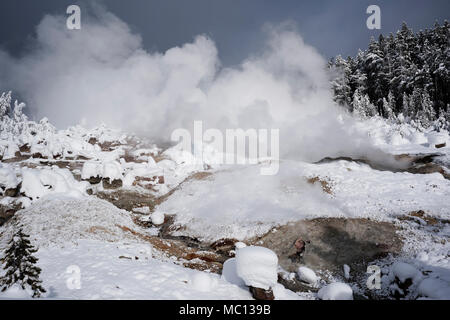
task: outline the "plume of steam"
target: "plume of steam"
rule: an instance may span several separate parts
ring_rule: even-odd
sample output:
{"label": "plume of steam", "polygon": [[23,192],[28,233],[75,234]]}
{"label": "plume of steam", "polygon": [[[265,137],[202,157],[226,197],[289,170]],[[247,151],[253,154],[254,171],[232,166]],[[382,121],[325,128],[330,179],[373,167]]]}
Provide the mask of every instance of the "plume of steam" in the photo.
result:
{"label": "plume of steam", "polygon": [[364,148],[366,137],[350,130],[353,120],[334,105],[329,88],[325,61],[315,49],[305,43],[292,24],[287,23],[280,26],[266,26],[267,42],[264,48],[233,68],[225,68],[221,66],[214,41],[203,35],[197,36],[192,42],[170,49],[163,53],[146,51],[143,47],[140,36],[132,33],[127,25],[111,13],[104,12],[84,23],[81,30],[66,30],[65,17],[46,15],[38,26],[34,42],[30,51],[24,57],[14,58],[0,51],[0,65],[1,71],[0,87],[7,87],[19,92],[30,107],[35,118],[47,117],[59,128],[79,123],[91,126],[101,123],[148,136],[158,142],[167,141],[175,128],[192,129],[194,120],[202,120],[205,128],[256,128],[280,128],[280,151],[282,156],[312,161],[319,160],[325,156],[354,155],[367,152]]}

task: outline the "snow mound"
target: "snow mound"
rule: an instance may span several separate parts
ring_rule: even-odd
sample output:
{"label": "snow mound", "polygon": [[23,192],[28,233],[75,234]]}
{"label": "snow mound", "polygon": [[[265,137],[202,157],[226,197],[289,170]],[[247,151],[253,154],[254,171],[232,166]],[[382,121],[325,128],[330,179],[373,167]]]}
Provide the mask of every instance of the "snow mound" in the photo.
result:
{"label": "snow mound", "polygon": [[419,272],[415,267],[409,264],[402,262],[396,262],[392,267],[393,274],[403,283],[408,279],[414,280],[417,276],[418,276]]}
{"label": "snow mound", "polygon": [[237,273],[237,269],[236,258],[231,258],[227,260],[226,260],[224,264],[223,263],[222,278],[224,279],[228,282],[232,284],[234,284],[241,287],[245,286],[245,283],[242,278],[241,279]]}
{"label": "snow mound", "polygon": [[322,300],[353,300],[353,291],[351,287],[345,283],[335,282],[321,288],[318,293],[318,298]]}
{"label": "snow mound", "polygon": [[430,278],[422,280],[417,290],[421,296],[433,299],[450,300],[450,285],[440,279]]}
{"label": "snow mound", "polygon": [[34,200],[49,194],[64,194],[68,196],[81,197],[86,194],[86,190],[89,185],[87,182],[78,182],[73,176],[71,172],[67,169],[61,169],[55,166],[51,168],[36,169],[22,168],[22,182],[21,191],[28,197]]}
{"label": "snow mound", "polygon": [[160,212],[161,211],[157,211],[151,214],[151,220],[154,225],[160,225],[164,223],[165,217],[164,213]]}
{"label": "snow mound", "polygon": [[[84,239],[90,239],[108,241],[118,241],[132,238],[129,234],[124,232],[119,226],[123,226],[129,228],[136,228],[131,219],[128,213],[103,200],[92,197],[85,197],[81,199],[67,197],[62,196],[48,196],[36,201],[28,208],[18,211],[11,222],[16,222],[21,224],[25,233],[29,234],[32,241],[39,246],[49,246],[53,244],[64,245],[70,242],[75,243],[79,240]],[[17,227],[12,223],[8,223],[9,231],[12,231]]]}
{"label": "snow mound", "polygon": [[19,183],[20,182],[16,175],[15,171],[10,166],[3,164],[0,163],[0,187],[5,188],[3,189],[15,188]]}
{"label": "snow mound", "polygon": [[267,248],[255,246],[249,246],[237,250],[236,257],[236,264],[238,276],[243,279],[246,285],[267,290],[275,286],[277,282],[277,278],[278,257],[273,251]]}
{"label": "snow mound", "polygon": [[319,279],[313,270],[309,268],[302,266],[303,267],[299,267],[297,273],[299,277],[299,279],[305,282],[314,286],[316,285]]}

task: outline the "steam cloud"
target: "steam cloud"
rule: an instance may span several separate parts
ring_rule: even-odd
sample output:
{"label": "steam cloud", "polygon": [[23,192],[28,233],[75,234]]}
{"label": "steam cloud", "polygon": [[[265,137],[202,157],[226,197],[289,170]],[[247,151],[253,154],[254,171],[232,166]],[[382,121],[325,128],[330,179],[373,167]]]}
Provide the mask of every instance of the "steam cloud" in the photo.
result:
{"label": "steam cloud", "polygon": [[266,27],[267,43],[262,51],[244,60],[238,67],[226,68],[221,66],[214,41],[200,34],[190,43],[170,49],[163,53],[149,52],[143,48],[140,36],[132,33],[127,25],[111,13],[103,12],[95,19],[83,24],[81,30],[66,30],[64,16],[45,16],[37,28],[36,37],[29,52],[24,57],[14,58],[0,51],[1,89],[9,88],[21,94],[36,119],[46,116],[60,128],[79,123],[92,126],[103,122],[110,126],[145,135],[158,141],[167,141],[175,128],[192,129],[194,120],[203,120],[204,128],[244,128],[280,128],[280,150],[282,157],[293,157],[304,160],[318,160],[326,156],[354,155],[361,151],[361,147],[366,137],[348,131],[353,120],[342,113],[333,103],[326,68],[326,62],[314,48],[305,43],[292,25],[286,24],[276,27]]}

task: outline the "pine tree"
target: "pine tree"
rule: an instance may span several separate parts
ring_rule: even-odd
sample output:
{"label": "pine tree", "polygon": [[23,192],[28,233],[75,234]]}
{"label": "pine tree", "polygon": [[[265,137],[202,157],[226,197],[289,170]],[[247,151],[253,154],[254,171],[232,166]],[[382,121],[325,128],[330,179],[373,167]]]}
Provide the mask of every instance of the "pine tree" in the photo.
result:
{"label": "pine tree", "polygon": [[410,119],[414,118],[413,117],[413,108],[411,107],[410,98],[406,93],[403,93],[402,102],[402,107],[401,112],[405,118]]}
{"label": "pine tree", "polygon": [[7,92],[9,93],[2,93],[2,95],[0,97],[0,120],[4,118],[3,117],[8,115],[10,111],[11,99],[11,92]]}
{"label": "pine tree", "polygon": [[431,100],[429,95],[426,91],[422,94],[421,101],[421,105],[419,110],[417,114],[417,120],[420,124],[422,127],[426,128],[430,126],[432,122],[433,121],[431,120],[436,118],[436,114]]}
{"label": "pine tree", "polygon": [[38,251],[31,244],[28,236],[20,228],[13,236],[9,243],[4,256],[0,261],[4,266],[5,274],[1,279],[0,283],[2,287],[2,291],[4,291],[16,283],[20,285],[22,289],[30,288],[33,293],[33,297],[39,297],[47,291],[41,285],[42,282],[39,278],[41,270],[36,264],[38,260],[33,254]]}
{"label": "pine tree", "polygon": [[332,82],[332,86],[334,93],[334,99],[339,105],[344,106],[350,106],[352,101],[352,94],[350,84],[350,79],[351,71],[349,65],[346,60],[344,60],[341,56],[337,56],[334,62],[334,66],[337,76]]}
{"label": "pine tree", "polygon": [[[450,24],[446,20],[443,25],[436,23],[433,28],[419,31],[416,35],[404,22],[396,34],[391,34],[385,38],[381,34],[377,42],[372,38],[366,51],[359,50],[355,58],[349,57],[346,61],[339,57],[332,62],[330,67],[346,71],[338,74],[332,82],[336,101],[340,104],[352,104],[351,109],[367,114],[380,115],[386,118],[391,117],[389,108],[393,111],[393,116],[403,113],[407,121],[414,121],[419,112],[422,123],[432,125],[438,116],[446,117],[450,110]],[[369,102],[376,107],[376,112],[371,112],[371,106],[365,102],[364,95],[368,95]],[[357,99],[359,105],[353,106]],[[432,112],[437,110],[443,110],[438,113]],[[427,119],[423,117],[432,117]]]}

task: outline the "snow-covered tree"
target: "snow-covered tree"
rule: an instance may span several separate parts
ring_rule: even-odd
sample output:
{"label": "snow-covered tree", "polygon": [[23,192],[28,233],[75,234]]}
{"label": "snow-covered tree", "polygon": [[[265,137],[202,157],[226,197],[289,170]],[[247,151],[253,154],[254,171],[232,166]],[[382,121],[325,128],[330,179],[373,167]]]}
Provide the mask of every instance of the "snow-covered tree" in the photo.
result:
{"label": "snow-covered tree", "polygon": [[394,111],[395,107],[395,98],[392,92],[389,92],[387,100],[386,98],[383,98],[383,114],[385,118],[390,119],[394,119],[395,117]]}
{"label": "snow-covered tree", "polygon": [[350,106],[352,102],[352,96],[350,84],[350,80],[351,70],[348,62],[340,56],[337,56],[334,62],[335,72],[337,77],[332,81],[332,86],[334,93],[334,99],[339,105],[344,106]]}
{"label": "snow-covered tree", "polygon": [[22,289],[31,289],[34,297],[39,297],[47,291],[41,285],[42,282],[39,278],[41,270],[36,264],[38,260],[33,254],[38,251],[31,244],[28,236],[19,228],[15,233],[10,241],[3,257],[0,261],[4,264],[5,275],[0,280],[2,291],[4,291],[14,284],[20,285]]}
{"label": "snow-covered tree", "polygon": [[431,100],[429,95],[426,91],[422,94],[421,101],[421,105],[417,113],[417,120],[421,125],[422,127],[426,128],[430,126],[433,121],[431,120],[436,118],[436,113],[433,107],[432,101]]}
{"label": "snow-covered tree", "polygon": [[405,118],[412,119],[414,114],[413,108],[411,106],[410,100],[409,96],[405,93],[403,93],[402,101],[402,105],[401,112]]}
{"label": "snow-covered tree", "polygon": [[375,106],[371,103],[369,98],[367,94],[363,94],[358,90],[356,90],[353,100],[353,111],[354,115],[361,118],[365,118],[375,116],[377,112]]}
{"label": "snow-covered tree", "polygon": [[[404,22],[399,31],[386,37],[381,35],[377,41],[372,38],[369,43],[367,50],[359,50],[356,56],[345,59],[338,57],[329,64],[331,69],[341,70],[331,82],[335,97],[335,101],[342,105],[351,104],[351,109],[361,114],[381,115],[387,118],[391,117],[390,108],[394,117],[403,112],[406,121],[416,121],[415,117],[419,114],[423,125],[432,125],[435,120],[443,114],[445,118],[450,111],[450,40],[450,25],[447,20],[441,25],[436,23],[433,28],[414,33]],[[361,104],[370,107],[375,106],[375,112],[368,111]],[[370,105],[364,101],[364,95],[368,96]],[[358,101],[359,105],[353,106],[354,101]],[[443,110],[438,113],[432,111]]]}
{"label": "snow-covered tree", "polygon": [[0,97],[0,121],[4,117],[9,115],[11,102],[11,91],[7,93],[2,93],[2,95]]}

